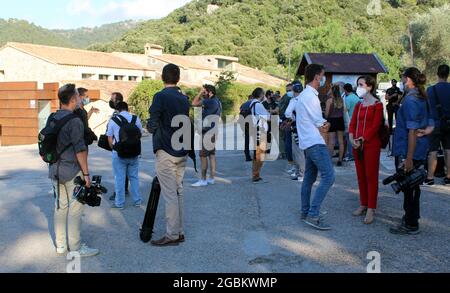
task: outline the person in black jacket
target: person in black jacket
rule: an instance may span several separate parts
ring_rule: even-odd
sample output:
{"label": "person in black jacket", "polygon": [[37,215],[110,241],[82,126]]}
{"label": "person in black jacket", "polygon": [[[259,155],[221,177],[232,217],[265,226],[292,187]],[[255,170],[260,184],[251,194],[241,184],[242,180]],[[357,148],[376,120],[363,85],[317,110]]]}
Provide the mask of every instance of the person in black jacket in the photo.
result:
{"label": "person in black jacket", "polygon": [[187,159],[189,151],[183,147],[179,149],[172,145],[172,138],[174,134],[182,128],[182,126],[176,127],[171,126],[174,118],[183,118],[190,122],[189,117],[190,104],[187,96],[182,93],[177,86],[180,79],[180,68],[173,64],[168,64],[163,68],[162,78],[165,88],[154,96],[152,104],[150,108],[150,118],[148,122],[147,129],[153,136],[153,149],[156,156],[156,171],[161,187],[161,194],[165,201],[166,213],[166,235],[160,239],[152,242],[153,246],[176,246],[185,241],[185,234],[183,228],[184,201],[183,192],[183,181]]}

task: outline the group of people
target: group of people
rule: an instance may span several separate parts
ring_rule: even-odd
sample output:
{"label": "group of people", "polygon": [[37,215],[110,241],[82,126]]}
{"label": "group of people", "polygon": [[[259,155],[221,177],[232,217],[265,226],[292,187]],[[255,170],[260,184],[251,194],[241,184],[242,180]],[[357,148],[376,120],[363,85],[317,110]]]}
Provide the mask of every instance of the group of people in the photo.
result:
{"label": "group of people", "polygon": [[[335,84],[331,86],[325,105],[321,106],[318,90],[325,86],[324,69],[320,65],[312,64],[306,70],[304,91],[300,82],[296,81],[288,85],[286,95],[281,98],[275,95],[270,99],[266,96],[267,103],[261,99],[243,104],[240,109],[251,107],[259,102],[263,105],[270,105],[275,96],[276,105],[263,111],[261,106],[259,112],[254,111],[252,115],[268,118],[270,110],[279,115],[284,154],[288,162],[288,171],[293,178],[302,182],[302,218],[308,224],[322,230],[330,229],[318,212],[321,204],[334,181],[334,174],[332,161],[337,141],[339,146],[337,166],[342,166],[343,161],[355,161],[360,195],[360,207],[353,212],[353,216],[365,216],[363,223],[371,225],[374,221],[379,189],[380,155],[384,139],[383,132],[387,133],[393,156],[395,156],[397,169],[408,173],[427,164],[428,176],[423,185],[433,185],[438,151],[443,150],[447,158],[446,165],[447,175],[444,179],[444,184],[450,184],[449,139],[450,102],[449,65],[443,65],[438,68],[438,83],[425,90],[427,79],[417,68],[407,68],[401,76],[402,89],[398,88],[396,80],[392,80],[392,87],[386,91],[387,111],[387,120],[383,103],[377,95],[377,82],[373,76],[362,76],[357,80],[356,89],[350,84]],[[405,214],[400,225],[389,230],[392,234],[419,234],[420,204],[420,186],[411,189],[406,188],[404,192],[404,206]],[[317,176],[318,171],[321,175],[321,182],[310,206],[311,187]],[[248,160],[249,153],[246,149],[245,154]],[[394,141],[389,140],[392,133]]]}
{"label": "group of people", "polygon": [[[286,95],[266,91],[257,87],[241,109],[241,115],[251,116],[252,124],[245,124],[246,148],[245,152],[246,160],[253,162],[252,182],[256,184],[265,182],[261,177],[261,170],[273,139],[269,131],[275,127],[281,127],[281,157],[288,159],[288,168],[292,178],[302,182],[300,218],[307,224],[319,230],[331,230],[330,226],[324,221],[321,205],[335,182],[335,173],[332,159],[337,141],[339,145],[338,166],[344,161],[355,160],[360,196],[360,207],[354,212],[354,216],[365,216],[364,224],[373,224],[377,204],[379,177],[380,156],[382,145],[381,128],[385,126],[384,107],[376,93],[377,85],[373,76],[363,76],[358,79],[356,92],[351,84],[332,85],[328,101],[322,106],[319,97],[319,91],[326,83],[324,66],[312,64],[305,69],[305,88],[299,80],[288,85]],[[173,118],[182,115],[189,117],[190,107],[201,107],[203,122],[210,116],[221,116],[222,106],[214,86],[205,85],[191,103],[177,85],[180,80],[180,68],[172,63],[164,67],[162,74],[164,88],[154,96],[149,112],[150,117],[145,128],[153,135],[153,150],[156,158],[155,166],[165,204],[166,232],[162,238],[151,242],[155,246],[177,246],[185,241],[183,180],[190,149],[174,147],[171,139],[184,125],[173,126]],[[424,165],[429,158],[428,169],[429,179],[424,183],[431,185],[436,154],[441,145],[450,156],[450,85],[447,81],[450,67],[443,65],[438,69],[439,83],[425,91],[426,77],[416,68],[407,68],[401,76],[403,87],[402,91],[394,89],[388,91],[388,124],[393,124],[392,112],[396,116],[392,151],[399,169],[409,172]],[[78,251],[81,256],[94,256],[100,252],[81,243],[80,231],[83,206],[73,196],[75,177],[83,177],[88,188],[91,184],[88,162],[88,146],[97,139],[89,128],[88,117],[99,110],[93,108],[88,114],[83,107],[89,102],[88,91],[69,84],[60,88],[58,94],[61,106],[53,118],[60,120],[73,113],[77,113],[77,119],[72,119],[61,128],[58,135],[57,151],[60,155],[58,163],[50,165],[49,176],[53,183],[55,194],[55,220],[56,250],[59,255],[69,251]],[[127,104],[120,93],[114,93],[109,104],[115,111],[108,125],[106,135],[112,154],[115,194],[111,197],[113,209],[123,209],[125,205],[128,181],[134,206],[141,207],[143,202],[139,190],[139,157],[141,153],[140,139],[144,128],[138,117],[130,113]],[[205,135],[213,133],[209,145],[203,144],[200,152],[202,177],[193,187],[203,187],[215,183],[216,164],[215,149],[216,122],[203,123],[200,134]],[[401,223],[389,231],[396,234],[415,234],[419,233],[420,205],[420,186],[412,190],[406,189],[404,193],[404,216]],[[255,127],[257,133],[253,159],[249,147],[250,127]],[[270,115],[279,115],[281,125],[274,125]],[[320,173],[320,183],[312,197],[312,188]],[[447,176],[443,183],[450,184],[449,160],[447,160]]]}

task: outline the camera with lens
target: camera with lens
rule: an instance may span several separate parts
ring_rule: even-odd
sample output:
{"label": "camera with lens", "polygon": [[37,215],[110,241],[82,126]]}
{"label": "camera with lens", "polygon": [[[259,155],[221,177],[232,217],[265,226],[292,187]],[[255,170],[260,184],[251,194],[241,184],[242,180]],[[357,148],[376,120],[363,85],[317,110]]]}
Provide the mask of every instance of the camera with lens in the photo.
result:
{"label": "camera with lens", "polygon": [[107,189],[101,185],[102,177],[100,176],[93,176],[90,187],[86,187],[86,183],[80,176],[75,179],[74,183],[76,184],[74,191],[74,196],[78,201],[84,205],[88,204],[86,205],[93,207],[97,207],[101,205],[101,198],[99,195],[107,193]]}
{"label": "camera with lens", "polygon": [[415,169],[412,171],[407,173],[402,170],[399,171],[395,174],[383,180],[383,185],[388,185],[394,182],[397,182],[391,185],[391,186],[395,193],[398,194],[403,191],[410,190],[414,189],[419,186],[423,183],[427,176],[427,172],[423,169]]}

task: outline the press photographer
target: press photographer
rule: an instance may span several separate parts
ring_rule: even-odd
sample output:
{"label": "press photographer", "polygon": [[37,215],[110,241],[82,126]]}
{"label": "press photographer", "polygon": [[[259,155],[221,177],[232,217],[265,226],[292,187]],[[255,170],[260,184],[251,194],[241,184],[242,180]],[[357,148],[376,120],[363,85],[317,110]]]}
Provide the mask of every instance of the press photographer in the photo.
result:
{"label": "press photographer", "polygon": [[405,179],[400,181],[399,183],[403,182],[399,188],[404,194],[404,205],[405,214],[400,225],[389,230],[392,234],[411,235],[420,233],[419,227],[420,211],[420,197],[421,193],[420,184],[416,184],[417,179],[411,181],[411,176],[419,174],[419,181],[424,181],[424,176],[421,177],[417,170],[423,166],[427,158],[429,147],[429,142],[428,135],[431,134],[434,128],[434,121],[430,112],[430,107],[426,92],[424,87],[426,83],[426,76],[420,72],[417,68],[409,68],[403,73],[402,80],[406,94],[401,103],[397,116],[397,121],[394,138],[393,152],[398,161],[397,172],[401,174],[404,172]]}
{"label": "press photographer", "polygon": [[73,197],[75,187],[76,187],[75,179],[80,176],[86,181],[85,186],[90,189],[91,183],[87,159],[88,153],[84,138],[84,127],[83,123],[74,113],[79,101],[79,94],[74,84],[67,84],[59,89],[58,96],[62,108],[50,116],[45,127],[41,132],[39,136],[39,148],[40,154],[44,161],[50,164],[49,171],[49,178],[52,179],[55,199],[55,207],[54,226],[56,237],[56,246],[57,254],[61,255],[65,254],[69,251],[79,253],[81,257],[86,257],[98,255],[99,250],[90,248],[81,242],[81,220],[83,212],[83,205]]}

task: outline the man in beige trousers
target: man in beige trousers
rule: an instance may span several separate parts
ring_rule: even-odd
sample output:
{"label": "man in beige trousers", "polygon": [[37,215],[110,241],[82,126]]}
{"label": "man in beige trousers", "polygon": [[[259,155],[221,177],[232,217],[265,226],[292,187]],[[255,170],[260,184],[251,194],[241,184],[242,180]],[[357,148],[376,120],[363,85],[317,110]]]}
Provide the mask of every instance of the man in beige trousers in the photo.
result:
{"label": "man in beige trousers", "polygon": [[184,212],[183,185],[182,185],[188,153],[185,149],[178,150],[172,143],[172,138],[175,133],[180,130],[180,127],[172,127],[172,120],[181,116],[188,118],[190,105],[188,97],[183,94],[177,86],[180,79],[180,71],[179,67],[173,64],[167,64],[163,70],[162,77],[165,87],[163,90],[155,95],[150,110],[150,118],[147,127],[149,132],[153,134],[153,148],[156,158],[156,171],[161,187],[161,193],[165,202],[166,214],[166,235],[159,240],[152,241],[152,245],[157,246],[176,246],[185,241],[185,237],[183,223]]}

